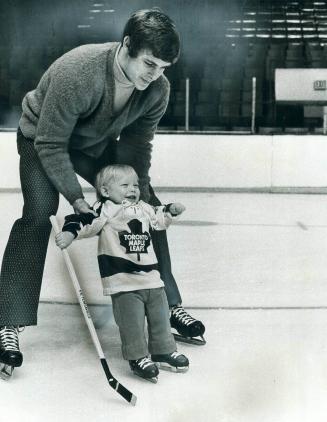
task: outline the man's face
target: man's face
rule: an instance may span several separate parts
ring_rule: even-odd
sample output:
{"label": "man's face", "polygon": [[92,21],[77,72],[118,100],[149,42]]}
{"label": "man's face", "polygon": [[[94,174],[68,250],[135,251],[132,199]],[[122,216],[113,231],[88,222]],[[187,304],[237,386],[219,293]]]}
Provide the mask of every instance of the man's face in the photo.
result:
{"label": "man's face", "polygon": [[163,73],[165,69],[171,65],[171,63],[162,60],[152,55],[151,51],[147,50],[141,50],[137,57],[133,58],[127,55],[123,70],[128,78],[135,86],[139,90],[143,90],[147,88],[149,84],[159,78]]}

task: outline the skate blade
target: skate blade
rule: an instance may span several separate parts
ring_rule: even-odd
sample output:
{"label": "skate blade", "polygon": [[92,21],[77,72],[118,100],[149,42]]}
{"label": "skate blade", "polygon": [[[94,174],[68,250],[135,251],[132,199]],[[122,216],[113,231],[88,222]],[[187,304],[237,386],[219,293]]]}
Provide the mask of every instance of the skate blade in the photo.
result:
{"label": "skate blade", "polygon": [[178,373],[184,373],[188,371],[189,367],[189,366],[182,367],[178,367],[172,366],[165,362],[155,362],[158,368],[169,372]]}
{"label": "skate blade", "polygon": [[193,337],[184,337],[179,334],[172,333],[176,341],[180,341],[178,342],[189,344],[202,346],[206,344],[206,341],[203,336],[198,336],[201,338]]}
{"label": "skate blade", "polygon": [[138,373],[133,372],[135,375],[142,379],[150,382],[156,384],[158,381],[158,377],[149,378],[141,377],[143,376],[136,374]]}
{"label": "skate blade", "polygon": [[0,379],[5,380],[7,380],[6,381],[10,379],[13,373],[14,369],[14,367],[10,365],[4,364],[0,364]]}

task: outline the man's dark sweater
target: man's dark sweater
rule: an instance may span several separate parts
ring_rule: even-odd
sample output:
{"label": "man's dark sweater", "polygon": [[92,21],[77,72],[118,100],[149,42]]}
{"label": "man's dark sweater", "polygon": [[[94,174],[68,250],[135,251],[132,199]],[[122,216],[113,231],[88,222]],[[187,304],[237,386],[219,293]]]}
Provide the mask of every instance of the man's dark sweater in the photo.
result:
{"label": "man's dark sweater", "polygon": [[67,53],[54,62],[42,77],[36,89],[26,94],[22,104],[23,112],[19,125],[25,137],[32,139],[46,173],[60,193],[72,204],[76,199],[83,198],[82,190],[69,157],[69,150],[78,150],[97,159],[102,153],[110,141],[119,139],[117,146],[117,163],[129,164],[134,167],[140,179],[141,192],[145,193],[149,182],[148,172],[150,167],[152,145],[150,145],[158,124],[166,109],[169,98],[169,83],[164,75],[152,82],[146,90],[142,91],[135,90],[119,114],[115,116],[113,106],[115,94],[115,86],[113,68],[115,53],[120,43],[107,43],[81,46]]}

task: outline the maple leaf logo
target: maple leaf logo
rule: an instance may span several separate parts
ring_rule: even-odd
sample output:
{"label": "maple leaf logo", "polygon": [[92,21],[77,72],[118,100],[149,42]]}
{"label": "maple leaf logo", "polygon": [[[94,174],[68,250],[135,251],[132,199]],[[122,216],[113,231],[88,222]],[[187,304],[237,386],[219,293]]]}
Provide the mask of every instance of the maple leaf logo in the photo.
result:
{"label": "maple leaf logo", "polygon": [[137,260],[140,261],[140,254],[148,253],[147,249],[150,244],[150,234],[147,232],[142,232],[142,224],[138,219],[133,219],[127,224],[130,229],[130,232],[126,231],[122,231],[118,233],[119,235],[120,243],[126,250],[126,254],[137,254]]}

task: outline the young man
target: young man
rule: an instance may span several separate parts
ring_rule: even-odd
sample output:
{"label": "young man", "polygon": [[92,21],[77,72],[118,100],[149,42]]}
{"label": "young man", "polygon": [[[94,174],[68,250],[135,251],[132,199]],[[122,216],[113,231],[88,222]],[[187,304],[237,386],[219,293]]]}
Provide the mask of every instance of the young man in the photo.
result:
{"label": "young man", "polygon": [[[0,363],[10,366],[3,368],[2,374],[22,364],[23,356],[19,349],[18,330],[21,326],[36,325],[39,297],[48,242],[51,229],[49,216],[57,212],[60,192],[70,203],[77,214],[92,212],[89,205],[85,200],[76,173],[93,185],[98,171],[108,164],[118,163],[131,165],[137,172],[140,183],[141,198],[153,205],[160,205],[150,185],[149,171],[151,158],[152,140],[158,124],[166,109],[169,98],[169,83],[163,74],[164,70],[178,60],[180,47],[180,40],[174,24],[169,17],[157,10],[142,10],[132,14],[125,27],[121,43],[92,44],[79,47],[67,53],[54,62],[44,74],[35,90],[27,93],[22,104],[22,113],[17,134],[17,144],[20,157],[20,174],[24,205],[22,217],[14,223],[3,258],[0,283]],[[153,232],[153,243],[169,304],[172,309],[171,324],[185,336],[203,335],[204,328],[203,324],[189,316],[181,306],[181,298],[171,270],[167,241],[165,232]]]}

